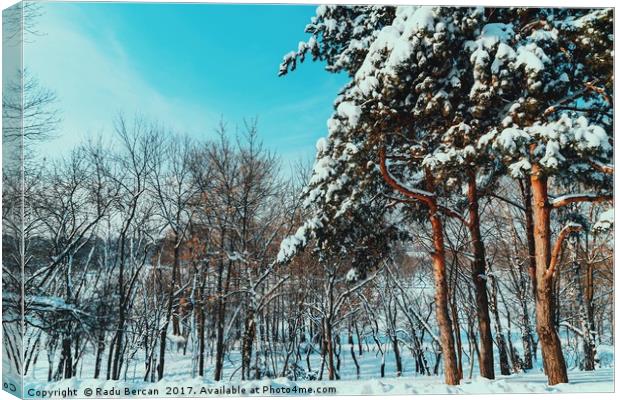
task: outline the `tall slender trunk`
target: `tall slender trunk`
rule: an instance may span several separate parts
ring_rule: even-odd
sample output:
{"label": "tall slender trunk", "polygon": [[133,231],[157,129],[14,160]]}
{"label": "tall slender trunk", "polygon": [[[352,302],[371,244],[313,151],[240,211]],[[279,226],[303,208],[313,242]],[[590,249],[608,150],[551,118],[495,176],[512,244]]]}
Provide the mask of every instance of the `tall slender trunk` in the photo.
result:
{"label": "tall slender trunk", "polygon": [[[119,380],[122,366],[122,353],[124,334],[126,319],[126,303],[129,293],[125,293],[125,283],[124,279],[126,262],[126,249],[128,237],[127,233],[134,218],[137,208],[137,203],[138,197],[136,196],[130,206],[130,213],[129,217],[126,221],[119,238],[120,242],[119,251],[120,256],[119,263],[118,288],[119,300],[118,304],[119,312],[119,318],[115,338],[114,346],[110,346],[111,351],[110,355],[112,355],[112,350],[114,347],[114,357],[112,363],[112,380]],[[108,367],[108,377],[110,371]]]}
{"label": "tall slender trunk", "polygon": [[416,359],[416,364],[419,365],[419,373],[430,376],[431,374],[430,368],[428,364],[428,361],[425,355],[424,350],[422,347],[422,341],[415,332],[412,327],[412,334],[414,342],[415,353]]}
{"label": "tall slender trunk", "polygon": [[205,364],[206,342],[206,307],[205,290],[207,277],[206,272],[208,269],[208,263],[202,264],[202,271],[200,271],[200,283],[198,286],[197,314],[198,344],[199,348],[198,363],[198,373],[200,377],[204,376]]}
{"label": "tall slender trunk", "polygon": [[535,351],[534,346],[534,342],[529,313],[528,304],[528,284],[531,280],[528,275],[527,266],[520,264],[517,272],[514,276],[516,301],[517,300],[519,304],[519,324],[518,324],[521,334],[521,340],[524,353],[524,357],[521,364],[521,368],[525,370],[533,369],[533,359]]}
{"label": "tall slender trunk", "polygon": [[[443,225],[439,213],[439,209],[435,195],[423,195],[410,191],[395,180],[389,173],[386,163],[385,148],[381,148],[379,152],[380,167],[383,178],[388,185],[409,197],[422,202],[428,207],[429,217],[432,229],[432,239],[433,245],[432,260],[435,288],[436,317],[439,327],[441,348],[444,359],[445,380],[446,384],[453,385],[459,384],[459,377],[454,346],[454,341],[448,301],[449,289],[447,284],[445,255],[443,231]],[[435,193],[435,184],[433,175],[428,169],[425,173],[425,185],[428,193]]]}
{"label": "tall slender trunk", "polygon": [[107,380],[111,379],[112,363],[114,352],[115,345],[117,338],[117,334],[119,333],[116,333],[113,338],[110,344],[109,349],[107,362],[106,375],[106,380]]}
{"label": "tall slender trunk", "polygon": [[206,326],[204,304],[203,288],[201,286],[200,291],[200,302],[197,315],[198,317],[198,330],[199,352],[199,358],[198,373],[200,377],[204,376],[205,358],[205,349],[206,345],[205,334],[205,328]]}
{"label": "tall slender trunk", "polygon": [[354,322],[354,325],[357,338],[358,349],[358,353],[361,357],[363,354],[362,340],[361,337],[360,332],[358,327],[357,322]]}
{"label": "tall slender trunk", "polygon": [[398,338],[395,334],[392,338],[392,345],[394,353],[396,368],[396,376],[400,377],[402,374],[402,360],[398,343]]}
{"label": "tall slender trunk", "polygon": [[444,249],[443,226],[438,211],[437,205],[434,201],[429,208],[429,217],[432,228],[433,246],[434,250],[432,254],[433,271],[435,284],[435,292],[436,316],[439,328],[441,345],[444,362],[445,383],[449,385],[455,385],[459,384],[459,376],[456,358],[453,333],[448,301],[448,288],[446,276],[445,249]]}
{"label": "tall slender trunk", "polygon": [[[589,325],[590,332],[592,332],[592,340],[595,341],[596,326],[595,328],[594,309],[593,301],[594,295],[594,278],[593,274],[594,270],[594,265],[590,262],[586,262],[586,268],[584,288],[584,299],[586,308],[586,312]],[[586,233],[586,256],[588,251],[587,232]]]}
{"label": "tall slender trunk", "polygon": [[451,290],[449,294],[449,299],[451,315],[452,320],[454,328],[454,334],[456,342],[457,367],[459,379],[463,379],[463,367],[462,363],[463,353],[460,327],[460,323],[459,323],[457,306],[455,302],[455,290],[456,278],[455,274],[451,274],[453,275],[452,279],[453,281]]}
{"label": "tall slender trunk", "polygon": [[[180,279],[180,238],[176,234],[174,238],[173,267],[173,272],[172,270],[173,277],[172,281],[174,284],[172,285],[171,296],[173,296],[181,282]],[[172,314],[172,327],[173,335],[177,336],[181,335],[180,320],[180,306],[178,302],[174,307],[174,311]],[[175,299],[173,297],[173,305]]]}
{"label": "tall slender trunk", "polygon": [[158,381],[162,379],[163,377],[165,365],[165,357],[167,333],[172,314],[174,299],[177,283],[177,272],[179,260],[179,246],[177,246],[178,240],[175,235],[174,258],[170,288],[169,289],[165,321],[160,333],[160,339],[159,362],[157,367]]}
{"label": "tall slender trunk", "polygon": [[[124,293],[124,255],[121,253],[121,258],[119,274],[119,312],[118,321],[115,338],[114,347],[111,346],[111,351],[114,355],[112,361],[112,371],[111,380],[118,380],[120,375],[121,365],[121,354],[125,325],[125,316]],[[122,246],[120,251],[124,253],[124,246]]]}
{"label": "tall slender trunk", "polygon": [[494,366],[493,343],[486,282],[486,258],[484,245],[480,229],[479,206],[475,170],[471,168],[468,178],[468,197],[469,217],[468,226],[471,239],[474,259],[471,266],[471,271],[474,287],[478,324],[480,339],[479,363],[480,375],[489,379],[495,379]]}
{"label": "tall slender trunk", "polygon": [[323,320],[324,330],[324,335],[323,340],[327,358],[328,372],[328,380],[335,380],[334,350],[333,346],[332,329],[332,325],[331,320],[328,316]]}
{"label": "tall slender trunk", "polygon": [[578,244],[574,246],[574,256],[573,260],[574,268],[574,279],[577,292],[578,320],[582,333],[581,337],[583,345],[583,361],[581,366],[582,370],[591,371],[595,370],[595,356],[596,350],[588,313],[588,308],[587,299],[584,293],[587,291],[588,279],[588,273],[587,269],[583,281],[581,275],[581,266],[578,259],[578,251],[579,247]]}
{"label": "tall slender trunk", "polygon": [[[216,325],[216,349],[214,375],[214,381],[221,381],[223,373],[224,351],[225,316],[225,309],[226,305],[224,297],[224,264],[221,260],[219,263],[217,294],[218,295],[217,302],[217,309],[216,316],[217,320]],[[226,280],[229,281],[230,275],[229,273]]]}
{"label": "tall slender trunk", "polygon": [[533,360],[534,346],[532,334],[529,317],[529,312],[527,306],[527,302],[525,298],[520,299],[521,305],[521,315],[522,320],[521,323],[521,336],[524,352],[524,362],[523,367],[526,371],[533,368]]}
{"label": "tall slender trunk", "polygon": [[[350,348],[351,357],[353,361],[356,368],[356,376],[358,380],[360,377],[360,366],[358,361],[356,355],[354,347],[353,335],[352,331],[351,324],[349,324],[348,335],[348,341]],[[358,335],[358,339],[359,341],[359,337]]]}
{"label": "tall slender trunk", "polygon": [[524,179],[519,181],[525,210],[525,223],[528,251],[528,270],[532,283],[532,292],[536,299],[536,252],[534,234],[534,212],[532,206],[532,180]]}
{"label": "tall slender trunk", "polygon": [[510,375],[510,367],[508,353],[508,349],[502,327],[498,304],[498,287],[496,279],[494,275],[491,275],[492,284],[491,309],[494,316],[495,330],[496,341],[499,353],[500,369],[500,373],[503,375]]}
{"label": "tall slender trunk", "polygon": [[547,183],[547,178],[543,175],[539,165],[534,164],[532,168],[531,180],[534,229],[534,237],[536,253],[536,326],[542,352],[545,371],[550,385],[568,382],[566,363],[562,352],[561,343],[554,325],[555,309],[555,304],[553,296],[554,276],[547,274],[551,259],[550,207],[548,202]]}
{"label": "tall slender trunk", "polygon": [[[596,328],[595,324],[593,300],[594,296],[594,283],[593,279],[594,265],[590,262],[586,262],[586,267],[584,287],[584,296],[585,310],[587,322],[587,331],[589,333],[592,353],[591,357],[593,362],[596,355],[595,340],[596,342]],[[586,231],[586,256],[588,253],[588,237]],[[592,363],[592,369],[594,369],[594,363]],[[612,322],[612,327],[613,325],[613,319]]]}
{"label": "tall slender trunk", "polygon": [[341,341],[340,337],[337,333],[334,337],[332,341],[332,345],[334,349],[334,353],[336,361],[335,370],[335,379],[339,380],[340,378],[341,357],[342,349]]}
{"label": "tall slender trunk", "polygon": [[47,352],[48,366],[48,382],[51,382],[53,378],[53,355],[52,351],[48,350]]}
{"label": "tall slender trunk", "polygon": [[62,343],[62,347],[61,360],[59,370],[59,375],[66,379],[69,379],[73,377],[73,366],[71,346],[71,338],[68,336],[63,338]]}
{"label": "tall slender trunk", "polygon": [[[114,350],[114,355],[112,369],[112,380],[119,380],[122,366],[122,351],[123,339],[125,327],[125,308],[123,304],[121,304],[119,312],[119,320],[117,328],[116,339]],[[123,300],[120,301],[123,303]]]}
{"label": "tall slender trunk", "polygon": [[94,379],[98,379],[100,374],[101,368],[102,358],[105,351],[105,331],[101,330],[97,338],[97,348],[96,359],[95,364]]}
{"label": "tall slender trunk", "polygon": [[246,316],[245,321],[244,332],[242,340],[242,365],[241,376],[242,380],[249,379],[250,377],[250,368],[253,344],[256,332],[255,322],[254,317],[254,309],[251,307],[249,307]]}
{"label": "tall slender trunk", "polygon": [[214,380],[219,382],[222,378],[223,370],[224,344],[224,321],[225,311],[223,301],[222,299],[218,299],[218,306],[216,332],[216,338],[215,351],[216,349],[215,359]]}
{"label": "tall slender trunk", "polygon": [[[525,225],[528,253],[527,271],[532,284],[532,294],[536,300],[536,255],[534,235],[534,228],[532,202],[531,179],[521,179],[518,181],[521,190],[523,203],[525,210]],[[522,338],[524,350],[524,369],[533,369],[533,358],[536,358],[536,347],[532,333],[530,322],[525,289],[524,289],[520,297],[522,312]],[[525,288],[525,282],[523,282],[523,287]]]}
{"label": "tall slender trunk", "polygon": [[507,328],[507,332],[506,336],[508,344],[508,350],[510,357],[510,361],[512,365],[513,371],[517,372],[523,370],[523,362],[520,357],[517,350],[513,345],[511,332],[512,332],[511,322],[512,320],[511,316],[510,311],[507,306],[505,300],[503,296],[500,291],[500,296],[505,307],[506,311]]}

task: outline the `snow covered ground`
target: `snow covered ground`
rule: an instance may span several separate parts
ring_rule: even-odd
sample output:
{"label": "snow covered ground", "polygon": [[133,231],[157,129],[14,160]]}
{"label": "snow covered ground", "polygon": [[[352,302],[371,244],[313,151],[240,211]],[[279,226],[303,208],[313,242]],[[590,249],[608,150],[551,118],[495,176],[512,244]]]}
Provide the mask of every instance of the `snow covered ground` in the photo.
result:
{"label": "snow covered ground", "polygon": [[307,394],[322,395],[375,395],[398,394],[478,394],[501,393],[554,393],[577,392],[613,392],[613,369],[608,368],[592,372],[574,371],[568,374],[571,382],[550,387],[546,383],[546,377],[540,373],[519,374],[506,377],[500,377],[493,381],[482,378],[466,379],[459,387],[451,387],[443,384],[440,377],[416,377],[406,376],[399,378],[382,378],[342,381],[294,381],[284,378],[259,380],[259,381],[215,383],[208,380],[169,377],[158,383],[124,382],[117,382],[88,379],[76,379],[48,384],[27,384],[26,389],[26,397],[33,397],[42,390],[58,391],[56,397],[61,397],[62,391],[70,388],[77,389],[76,396],[82,396],[90,390],[93,394],[127,396],[132,394],[165,397],[203,396],[276,395],[302,395]]}
{"label": "snow covered ground", "polygon": [[[614,392],[614,368],[602,368],[592,372],[574,370],[569,372],[570,383],[550,387],[544,374],[538,370],[504,377],[499,375],[495,381],[477,377],[475,368],[473,379],[464,379],[459,387],[446,386],[441,376],[415,376],[412,357],[403,356],[404,372],[402,378],[395,377],[393,353],[386,354],[386,378],[379,378],[380,358],[372,349],[359,358],[361,369],[360,379],[356,379],[355,368],[350,356],[348,346],[343,347],[341,372],[344,379],[339,381],[293,381],[286,378],[268,379],[240,382],[238,378],[239,353],[235,350],[226,358],[223,382],[214,382],[211,378],[213,374],[210,365],[204,378],[191,376],[192,360],[189,350],[185,357],[182,352],[170,351],[167,360],[167,372],[163,381],[156,383],[143,382],[143,368],[140,362],[132,364],[127,368],[125,381],[92,380],[92,360],[87,356],[77,378],[50,383],[46,382],[47,362],[44,357],[40,357],[33,374],[28,375],[23,397],[35,398],[110,397],[206,397],[256,395],[275,395],[286,396],[315,395],[459,394],[595,392]],[[319,356],[311,356],[312,369],[320,367]],[[466,362],[464,375],[468,375],[469,368]]]}

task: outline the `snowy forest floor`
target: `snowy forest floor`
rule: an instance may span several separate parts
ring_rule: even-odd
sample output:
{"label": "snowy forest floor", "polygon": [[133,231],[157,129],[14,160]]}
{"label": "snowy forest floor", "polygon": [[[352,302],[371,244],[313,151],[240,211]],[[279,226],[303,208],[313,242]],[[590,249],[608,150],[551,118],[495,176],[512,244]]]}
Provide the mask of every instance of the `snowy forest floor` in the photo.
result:
{"label": "snowy forest floor", "polygon": [[362,380],[320,381],[292,381],[286,378],[268,379],[256,381],[216,383],[208,379],[173,377],[166,378],[157,383],[133,382],[119,382],[89,379],[75,379],[45,384],[27,383],[26,388],[26,398],[30,390],[64,390],[68,388],[77,388],[78,397],[87,389],[120,390],[119,395],[124,397],[126,388],[141,390],[156,389],[157,392],[143,392],[150,395],[180,397],[184,396],[179,390],[185,391],[185,396],[204,396],[209,397],[231,395],[239,395],[239,392],[233,393],[222,392],[234,388],[243,388],[246,395],[292,395],[309,394],[307,389],[312,388],[314,394],[339,395],[430,394],[477,394],[500,393],[554,393],[577,392],[614,392],[614,381],[613,369],[606,368],[591,372],[575,371],[569,372],[570,383],[552,386],[548,386],[546,375],[538,373],[517,374],[505,377],[499,377],[493,381],[482,378],[465,379],[460,386],[449,386],[444,384],[441,376],[423,377],[379,378]]}
{"label": "snowy forest floor", "polygon": [[[126,372],[126,380],[116,381],[91,378],[94,360],[86,355],[77,378],[55,382],[47,382],[47,359],[40,357],[35,368],[25,381],[25,397],[41,397],[40,390],[53,391],[57,390],[78,389],[71,397],[84,397],[85,390],[92,390],[93,397],[126,397],[147,395],[161,397],[182,397],[186,396],[205,397],[232,395],[302,395],[307,394],[322,395],[442,394],[523,393],[590,392],[612,392],[614,388],[614,368],[602,368],[592,372],[575,370],[569,371],[570,383],[548,387],[546,376],[538,370],[506,376],[498,376],[494,381],[477,377],[477,368],[473,368],[473,379],[468,379],[469,365],[464,365],[465,378],[458,387],[444,385],[442,376],[421,376],[415,374],[412,357],[403,357],[403,377],[395,377],[393,357],[390,353],[386,354],[386,378],[379,378],[381,358],[372,351],[364,353],[359,359],[361,372],[360,379],[356,378],[355,368],[350,356],[348,347],[342,347],[341,380],[335,381],[294,381],[286,378],[266,379],[243,382],[239,380],[239,354],[236,350],[228,354],[224,368],[224,379],[220,383],[212,380],[213,371],[210,362],[204,378],[192,377],[192,359],[189,349],[186,356],[182,352],[170,351],[166,361],[166,373],[163,381],[152,383],[143,381],[144,366],[139,362],[131,363]],[[320,358],[314,354],[311,358],[312,369],[320,367]],[[52,397],[63,397],[60,393]],[[137,390],[133,393],[126,391]]]}

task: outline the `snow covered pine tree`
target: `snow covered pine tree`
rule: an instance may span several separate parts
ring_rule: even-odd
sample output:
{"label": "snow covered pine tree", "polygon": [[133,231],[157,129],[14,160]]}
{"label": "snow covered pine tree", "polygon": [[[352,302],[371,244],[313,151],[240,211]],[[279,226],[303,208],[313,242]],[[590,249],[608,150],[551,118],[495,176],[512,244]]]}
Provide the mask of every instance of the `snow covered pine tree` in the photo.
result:
{"label": "snow covered pine tree", "polygon": [[[460,219],[469,229],[473,256],[472,269],[482,346],[479,363],[482,377],[494,378],[493,355],[486,288],[486,262],[478,215],[478,199],[502,177],[524,178],[531,184],[537,329],[549,384],[567,382],[566,365],[552,318],[555,306],[552,289],[563,239],[580,228],[572,222],[563,228],[551,249],[550,211],[574,202],[611,201],[612,118],[613,46],[612,9],[561,9],[346,6],[320,6],[306,30],[312,37],[283,58],[279,75],[293,71],[309,52],[314,60],[326,61],[328,72],[346,72],[351,79],[334,102],[335,112],[328,122],[328,137],[317,144],[317,160],[305,196],[313,214],[294,235],[283,241],[278,258],[282,263],[290,259],[312,239],[333,228],[348,210],[357,210],[382,197],[407,204],[412,212],[425,207],[432,231],[436,313],[440,334],[446,384],[458,384],[461,378],[456,361],[452,323],[448,309],[443,224],[445,217]],[[576,181],[591,187],[594,193],[560,196],[547,193],[549,179],[559,182]]]}

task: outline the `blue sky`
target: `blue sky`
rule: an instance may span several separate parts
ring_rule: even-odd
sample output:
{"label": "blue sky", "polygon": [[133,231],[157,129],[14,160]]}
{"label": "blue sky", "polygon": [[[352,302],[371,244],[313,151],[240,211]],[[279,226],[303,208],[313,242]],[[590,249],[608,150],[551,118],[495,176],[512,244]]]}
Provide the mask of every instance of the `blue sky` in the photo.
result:
{"label": "blue sky", "polygon": [[276,76],[282,55],[296,48],[299,41],[307,39],[304,28],[316,10],[313,6],[94,3],[45,3],[36,27],[43,35],[34,38],[24,48],[24,63],[43,85],[57,92],[62,119],[61,135],[44,150],[56,153],[70,148],[86,136],[111,132],[113,118],[120,112],[129,115],[139,114],[197,138],[213,137],[214,128],[222,116],[230,125],[241,124],[244,117],[258,117],[260,134],[266,145],[279,153],[286,164],[300,157],[306,159],[313,157],[316,140],[326,134],[326,121],[331,113],[332,102],[347,78],[326,72],[322,63],[306,62],[293,73],[281,78]]}

